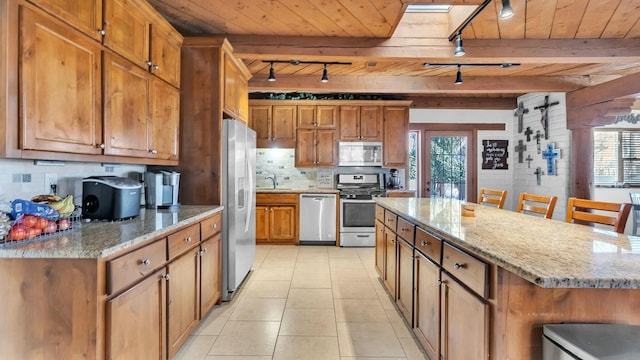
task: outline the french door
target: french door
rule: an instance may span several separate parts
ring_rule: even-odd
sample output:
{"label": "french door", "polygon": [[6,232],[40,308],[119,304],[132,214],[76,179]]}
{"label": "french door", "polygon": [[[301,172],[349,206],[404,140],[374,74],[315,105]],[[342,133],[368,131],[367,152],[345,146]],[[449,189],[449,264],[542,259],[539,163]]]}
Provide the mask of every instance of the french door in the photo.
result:
{"label": "french door", "polygon": [[473,131],[431,131],[424,131],[422,166],[423,172],[422,197],[429,197],[452,198],[469,201],[475,201],[476,178],[475,173],[475,144]]}

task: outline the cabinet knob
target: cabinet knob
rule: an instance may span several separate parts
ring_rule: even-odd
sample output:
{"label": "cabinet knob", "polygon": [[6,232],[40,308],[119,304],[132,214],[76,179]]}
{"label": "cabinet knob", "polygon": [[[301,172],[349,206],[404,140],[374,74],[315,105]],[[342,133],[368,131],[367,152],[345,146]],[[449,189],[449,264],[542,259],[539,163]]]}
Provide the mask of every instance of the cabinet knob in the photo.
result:
{"label": "cabinet knob", "polygon": [[170,278],[170,274],[166,274],[161,277],[165,280],[169,280]]}
{"label": "cabinet knob", "polygon": [[95,144],[96,148],[105,149],[105,144],[96,144],[96,146]]}
{"label": "cabinet knob", "polygon": [[145,266],[151,265],[149,264],[151,263],[150,259],[146,258],[148,259],[144,259],[140,261],[141,264]]}
{"label": "cabinet knob", "polygon": [[202,248],[202,250],[201,250],[204,255],[205,252],[206,254],[208,250],[207,249],[207,248]]}
{"label": "cabinet knob", "polygon": [[192,238],[189,236],[184,239],[186,243],[187,242],[188,243],[192,241]]}
{"label": "cabinet knob", "polygon": [[106,35],[106,30],[104,29],[98,29],[97,32],[101,35],[103,36]]}
{"label": "cabinet knob", "polygon": [[460,269],[465,267],[465,264],[455,263],[454,266],[455,269]]}
{"label": "cabinet knob", "polygon": [[441,285],[446,283],[446,280],[438,280],[438,284]]}
{"label": "cabinet knob", "polygon": [[155,149],[150,149],[149,151],[150,153],[155,155],[156,154],[159,152]]}
{"label": "cabinet knob", "polygon": [[159,68],[159,65],[155,64],[157,65],[153,65],[153,69],[155,70],[159,70],[160,66]]}
{"label": "cabinet knob", "polygon": [[146,65],[149,67],[150,67],[154,64],[150,61],[146,61]]}
{"label": "cabinet knob", "polygon": [[216,228],[217,230],[217,223],[216,225],[215,223],[211,225],[211,228],[215,230]]}
{"label": "cabinet knob", "polygon": [[423,240],[421,243],[422,246],[429,246],[430,244],[430,242]]}

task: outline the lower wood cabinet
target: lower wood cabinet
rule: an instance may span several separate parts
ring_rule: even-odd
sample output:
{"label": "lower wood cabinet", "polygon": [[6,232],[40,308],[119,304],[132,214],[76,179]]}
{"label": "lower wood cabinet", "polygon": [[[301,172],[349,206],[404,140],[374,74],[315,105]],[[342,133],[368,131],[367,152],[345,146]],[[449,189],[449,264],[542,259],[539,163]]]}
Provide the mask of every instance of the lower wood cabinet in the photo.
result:
{"label": "lower wood cabinet", "polygon": [[297,227],[297,212],[298,194],[256,194],[256,242],[266,244],[298,244]]}
{"label": "lower wood cabinet", "polygon": [[110,299],[106,303],[106,359],[166,359],[166,272],[165,268],[161,268],[133,287]]}
{"label": "lower wood cabinet", "polygon": [[220,303],[222,294],[221,271],[221,257],[222,235],[220,233],[201,243],[200,258],[200,318],[203,318],[216,304]]}
{"label": "lower wood cabinet", "polygon": [[169,276],[167,292],[168,292],[167,304],[168,322],[168,349],[169,357],[172,357],[177,352],[193,330],[198,325],[200,317],[200,288],[199,284],[200,276],[200,247],[196,246],[167,265],[167,272]]}
{"label": "lower wood cabinet", "polygon": [[[376,219],[375,225],[376,231],[375,261],[375,267],[378,274],[381,278],[384,278],[385,260],[385,250],[386,250],[384,245],[385,237],[384,238],[385,228],[383,222],[380,220]],[[377,211],[380,207],[376,207]]]}
{"label": "lower wood cabinet", "polygon": [[391,296],[395,299],[396,295],[396,276],[397,272],[396,265],[396,235],[390,228],[385,228],[384,238],[385,237],[384,243],[385,249],[385,260],[384,283]]}
{"label": "lower wood cabinet", "polygon": [[414,285],[413,281],[414,271],[413,272],[414,265],[413,256],[414,253],[413,246],[398,236],[397,241],[397,260],[396,283],[397,287],[396,298],[396,303],[400,311],[410,326],[413,326],[413,289]]}
{"label": "lower wood cabinet", "polygon": [[440,270],[439,266],[430,261],[427,257],[418,251],[416,251],[414,265],[414,305],[413,310],[414,332],[426,353],[430,359],[439,359],[440,339]]}

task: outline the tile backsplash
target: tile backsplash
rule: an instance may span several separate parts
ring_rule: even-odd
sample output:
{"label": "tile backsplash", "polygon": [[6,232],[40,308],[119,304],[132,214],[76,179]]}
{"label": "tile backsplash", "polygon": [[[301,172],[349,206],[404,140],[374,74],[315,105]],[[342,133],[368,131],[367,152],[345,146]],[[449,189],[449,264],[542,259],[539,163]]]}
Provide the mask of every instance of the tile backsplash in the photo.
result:
{"label": "tile backsplash", "polygon": [[0,158],[0,201],[8,201],[19,198],[28,199],[35,195],[49,193],[49,184],[45,184],[45,179],[50,180],[55,179],[57,183],[57,194],[62,196],[70,194],[74,196],[75,205],[80,205],[82,193],[82,178],[97,175],[111,175],[131,178],[141,180],[142,175],[146,170],[146,165],[110,164],[75,162],[51,162],[63,165],[54,166],[48,165],[36,165],[34,160],[8,159]]}

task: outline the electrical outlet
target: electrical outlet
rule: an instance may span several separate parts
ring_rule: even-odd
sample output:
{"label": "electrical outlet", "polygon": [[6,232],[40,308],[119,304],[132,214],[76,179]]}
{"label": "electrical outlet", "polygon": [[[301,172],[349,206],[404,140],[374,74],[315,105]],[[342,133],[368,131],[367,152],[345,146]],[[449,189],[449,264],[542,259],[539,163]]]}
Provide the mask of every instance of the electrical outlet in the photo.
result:
{"label": "electrical outlet", "polygon": [[51,185],[56,185],[57,187],[58,175],[54,173],[45,173],[44,180],[44,193],[47,194],[52,193],[52,190]]}

